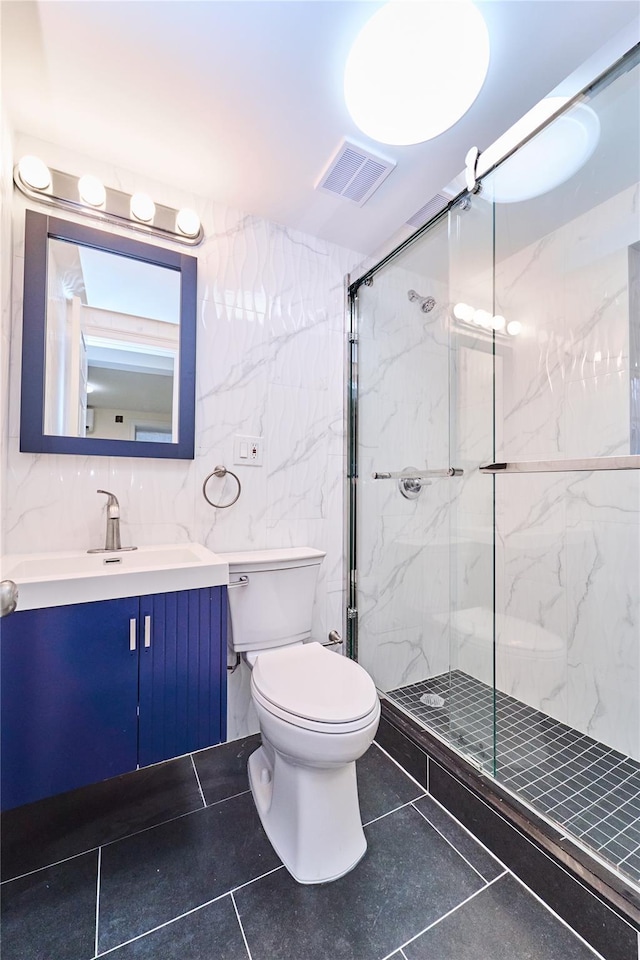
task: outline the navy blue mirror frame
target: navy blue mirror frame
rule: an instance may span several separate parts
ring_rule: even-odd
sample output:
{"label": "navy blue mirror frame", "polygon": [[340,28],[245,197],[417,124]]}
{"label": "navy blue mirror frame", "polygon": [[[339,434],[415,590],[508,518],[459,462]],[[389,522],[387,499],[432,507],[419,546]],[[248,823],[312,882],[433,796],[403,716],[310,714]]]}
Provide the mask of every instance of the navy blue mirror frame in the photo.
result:
{"label": "navy blue mirror frame", "polygon": [[[172,459],[194,459],[194,452],[196,331],[197,259],[185,254],[28,210],[26,214],[20,437],[21,452]],[[65,240],[177,270],[181,273],[178,443],[171,443],[45,435],[44,430],[45,362],[48,242],[50,238]]]}

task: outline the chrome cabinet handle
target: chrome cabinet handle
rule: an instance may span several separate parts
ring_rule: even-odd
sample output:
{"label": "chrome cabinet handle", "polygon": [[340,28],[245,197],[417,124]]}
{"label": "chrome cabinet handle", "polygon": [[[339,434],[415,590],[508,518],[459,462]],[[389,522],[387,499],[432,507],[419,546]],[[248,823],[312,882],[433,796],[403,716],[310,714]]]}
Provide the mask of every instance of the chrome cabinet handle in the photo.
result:
{"label": "chrome cabinet handle", "polygon": [[131,618],[130,622],[129,645],[132,652],[136,650],[137,630],[137,623],[136,618]]}
{"label": "chrome cabinet handle", "polygon": [[144,620],[144,647],[149,648],[151,644],[151,615],[145,615]]}

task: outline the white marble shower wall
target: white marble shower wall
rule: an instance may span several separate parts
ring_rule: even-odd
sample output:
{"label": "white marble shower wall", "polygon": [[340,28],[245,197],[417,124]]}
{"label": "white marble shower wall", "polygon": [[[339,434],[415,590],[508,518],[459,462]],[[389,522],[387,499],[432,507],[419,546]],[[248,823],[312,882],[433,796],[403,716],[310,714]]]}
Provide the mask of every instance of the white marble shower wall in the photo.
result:
{"label": "white marble shower wall", "polygon": [[[358,596],[360,661],[371,673],[380,689],[388,690],[445,671],[449,662],[448,614],[449,604],[449,533],[451,484],[448,480],[435,479],[415,501],[403,498],[395,480],[372,480],[373,471],[398,471],[406,467],[439,468],[449,465],[449,411],[448,286],[441,277],[430,276],[428,255],[420,272],[397,262],[375,276],[373,286],[360,287],[358,361],[359,393]],[[429,313],[422,313],[419,304],[408,299],[409,289],[436,298],[436,307]]]}
{"label": "white marble shower wall", "polygon": [[[140,176],[73,153],[60,146],[17,137],[16,154],[36,153],[52,166],[78,175],[89,169],[109,185],[130,192],[145,190],[162,204],[193,207],[202,218],[206,240],[192,252],[198,258],[196,452],[193,462],[26,454],[18,452],[23,268],[24,198],[13,194],[13,303],[4,331],[12,329],[9,387],[9,447],[3,465],[6,491],[5,552],[83,549],[99,544],[104,535],[102,502],[95,492],[98,487],[114,490],[121,502],[123,542],[137,545],[192,540],[203,542],[214,551],[308,545],[327,551],[316,594],[313,637],[324,640],[330,628],[341,628],[343,613],[343,480],[345,473],[343,423],[344,343],[344,278],[358,257],[349,251]],[[216,512],[202,498],[201,484],[217,463],[238,471],[244,490],[238,503],[231,509]],[[257,727],[250,713],[247,676],[239,670],[230,682],[229,738],[237,737]],[[236,434],[264,437],[264,467],[233,467],[233,439]],[[222,494],[223,480],[209,486],[210,495]]]}
{"label": "white marble shower wall", "polygon": [[[505,691],[634,758],[640,758],[640,610],[640,482],[637,472],[509,475],[497,478],[497,685]],[[640,238],[638,186],[625,190],[496,265],[496,298],[498,311],[524,325],[503,365],[503,406],[496,411],[503,428],[502,448],[497,451],[498,461],[598,457],[630,453],[629,332],[629,247]],[[507,235],[509,216],[518,216],[517,209],[499,213],[495,235]],[[530,663],[523,647],[537,651]]]}

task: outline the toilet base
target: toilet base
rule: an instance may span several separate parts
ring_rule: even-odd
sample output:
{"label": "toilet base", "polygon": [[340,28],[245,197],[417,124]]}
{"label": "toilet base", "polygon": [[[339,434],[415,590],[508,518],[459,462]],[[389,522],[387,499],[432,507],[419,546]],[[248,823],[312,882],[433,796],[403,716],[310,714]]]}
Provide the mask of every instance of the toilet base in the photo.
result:
{"label": "toilet base", "polygon": [[248,763],[249,782],[256,807],[264,829],[274,849],[293,878],[302,885],[332,882],[352,870],[365,854],[367,846],[360,815],[357,788],[355,762],[328,768],[303,766],[276,752],[263,737],[263,745],[250,756]]}

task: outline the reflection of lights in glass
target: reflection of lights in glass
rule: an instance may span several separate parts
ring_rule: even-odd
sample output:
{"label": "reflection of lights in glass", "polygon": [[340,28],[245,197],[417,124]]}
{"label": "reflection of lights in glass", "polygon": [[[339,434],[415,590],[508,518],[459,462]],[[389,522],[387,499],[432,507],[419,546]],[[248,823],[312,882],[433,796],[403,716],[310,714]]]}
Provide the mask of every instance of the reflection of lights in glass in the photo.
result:
{"label": "reflection of lights in glass", "polygon": [[490,56],[488,31],[481,14],[470,0],[459,0],[455,3],[408,2],[404,0],[392,0],[377,11],[364,26],[354,41],[345,66],[344,91],[346,105],[355,123],[367,136],[384,143],[403,145],[426,141],[448,129],[462,117],[477,97],[486,76]]}
{"label": "reflection of lights in glass", "polygon": [[94,392],[95,388],[93,384],[87,382],[86,389],[87,394]]}
{"label": "reflection of lights in glass", "polygon": [[80,197],[87,204],[97,207],[103,205],[106,199],[106,191],[104,186],[100,180],[96,177],[91,175],[83,175],[78,182],[78,189]]}
{"label": "reflection of lights in glass", "polygon": [[136,193],[131,198],[131,212],[134,217],[144,222],[150,222],[155,215],[155,205],[153,201],[147,194],[141,193]]}
{"label": "reflection of lights in glass", "polygon": [[594,355],[594,362],[599,363],[597,362],[601,362],[602,358],[602,354],[601,351],[596,351]]}
{"label": "reflection of lights in glass", "polygon": [[51,174],[49,169],[43,161],[32,155],[22,157],[18,164],[18,172],[23,182],[28,186],[37,190],[46,190],[51,184]]}
{"label": "reflection of lights in glass", "polygon": [[187,236],[196,237],[200,229],[200,218],[196,212],[187,208],[183,208],[178,213],[176,219],[176,225],[179,231]]}
{"label": "reflection of lights in glass", "polygon": [[492,315],[488,311],[481,309],[474,310],[473,319],[473,323],[484,328],[489,328],[492,324]]}
{"label": "reflection of lights in glass", "polygon": [[[570,179],[589,159],[597,146],[600,135],[600,121],[592,108],[583,104],[577,104],[565,113],[557,117],[501,164],[484,183],[487,198],[502,203],[519,202],[542,195]],[[491,154],[502,155],[509,149],[503,141],[528,134],[566,102],[566,98],[556,97],[543,100],[498,141],[483,154],[485,164],[491,163]],[[518,142],[516,138],[511,148],[515,147]]]}
{"label": "reflection of lights in glass", "polygon": [[506,329],[508,334],[512,336],[517,336],[521,332],[522,328],[521,322],[516,320],[511,320],[507,325]]}
{"label": "reflection of lights in glass", "polygon": [[492,326],[494,330],[499,331],[503,330],[506,325],[506,320],[504,316],[500,315],[495,315],[492,319]]}
{"label": "reflection of lights in glass", "polygon": [[471,322],[475,311],[473,307],[465,303],[457,303],[453,309],[454,315],[457,319],[462,320],[467,322]]}

